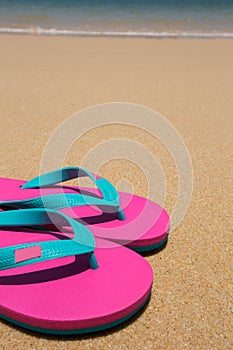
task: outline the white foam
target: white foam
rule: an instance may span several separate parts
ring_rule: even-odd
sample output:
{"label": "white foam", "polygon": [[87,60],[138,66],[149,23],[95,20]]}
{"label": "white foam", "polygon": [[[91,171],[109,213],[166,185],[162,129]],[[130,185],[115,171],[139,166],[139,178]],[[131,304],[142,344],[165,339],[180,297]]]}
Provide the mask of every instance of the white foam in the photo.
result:
{"label": "white foam", "polygon": [[173,31],[175,32],[167,31],[156,32],[150,31],[151,32],[129,31],[86,31],[82,30],[62,29],[57,29],[53,28],[49,29],[39,27],[27,28],[14,28],[0,27],[0,34],[24,34],[43,35],[60,36],[64,36],[97,37],[133,37],[156,38],[233,38],[233,32],[220,32],[216,31],[208,32],[184,31]]}

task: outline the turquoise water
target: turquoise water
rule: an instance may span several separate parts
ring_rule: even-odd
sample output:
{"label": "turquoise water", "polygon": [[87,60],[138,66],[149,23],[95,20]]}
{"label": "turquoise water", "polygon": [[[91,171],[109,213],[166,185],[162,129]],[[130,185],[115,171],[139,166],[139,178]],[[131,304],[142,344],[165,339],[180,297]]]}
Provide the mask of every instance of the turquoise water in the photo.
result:
{"label": "turquoise water", "polygon": [[125,1],[121,0],[85,0],[68,1],[66,0],[24,0],[20,1],[12,0],[0,0],[0,33],[26,33],[58,35],[99,36],[134,36],[157,37],[233,37],[233,0],[225,0],[221,1],[211,0],[195,0],[191,1],[185,0],[129,0]]}

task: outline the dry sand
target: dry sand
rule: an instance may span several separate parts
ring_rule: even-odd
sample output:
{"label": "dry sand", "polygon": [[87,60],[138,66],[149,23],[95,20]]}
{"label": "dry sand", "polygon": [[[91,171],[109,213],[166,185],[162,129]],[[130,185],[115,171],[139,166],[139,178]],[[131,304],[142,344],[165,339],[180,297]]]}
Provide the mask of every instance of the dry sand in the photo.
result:
{"label": "dry sand", "polygon": [[[33,334],[10,325],[4,322],[0,322],[0,349],[7,349],[174,349],[229,349],[233,347],[231,328],[232,309],[230,304],[231,284],[230,275],[231,269],[232,211],[233,87],[233,40],[165,40],[43,37],[1,35],[0,40],[0,107],[1,149],[0,168],[2,177],[15,177],[28,179],[38,174],[41,155],[50,135],[61,122],[80,109],[104,102],[119,101],[131,102],[149,107],[163,114],[177,129],[187,146],[191,155],[194,174],[194,186],[192,200],[183,222],[172,233],[167,247],[157,254],[145,256],[154,269],[156,278],[150,303],[142,313],[124,326],[92,336],[64,337],[60,338]],[[66,158],[65,164],[79,165],[88,151],[100,142],[120,135],[143,143],[160,163],[166,176],[167,188],[165,208],[171,213],[177,198],[178,185],[176,168],[167,151],[150,135],[131,126],[106,126],[89,132],[73,145]],[[147,195],[147,180],[138,166],[124,160],[111,160],[99,170],[115,184],[124,168],[124,177],[134,184],[134,191],[140,195]]]}

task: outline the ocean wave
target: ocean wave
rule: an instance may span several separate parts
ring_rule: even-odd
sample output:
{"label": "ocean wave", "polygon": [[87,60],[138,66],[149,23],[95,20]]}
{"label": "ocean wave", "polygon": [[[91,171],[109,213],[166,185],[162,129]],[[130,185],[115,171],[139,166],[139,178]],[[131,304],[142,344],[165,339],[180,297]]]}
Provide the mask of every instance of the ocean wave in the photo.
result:
{"label": "ocean wave", "polygon": [[68,36],[91,37],[117,37],[154,38],[233,38],[233,32],[224,32],[212,31],[208,32],[186,31],[163,31],[159,32],[151,31],[146,32],[138,31],[90,31],[67,29],[43,28],[39,27],[27,28],[14,28],[0,27],[0,34],[20,34],[39,35],[62,36]]}

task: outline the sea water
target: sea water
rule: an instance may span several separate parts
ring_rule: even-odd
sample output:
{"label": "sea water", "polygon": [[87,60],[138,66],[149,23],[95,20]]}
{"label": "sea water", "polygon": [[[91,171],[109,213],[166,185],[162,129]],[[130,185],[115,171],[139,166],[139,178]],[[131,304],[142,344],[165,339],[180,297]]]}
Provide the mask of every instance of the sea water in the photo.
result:
{"label": "sea water", "polygon": [[123,36],[160,38],[173,37],[201,37],[205,38],[224,37],[233,37],[233,0],[155,0],[20,0],[0,0],[0,33],[13,33],[86,36],[114,36],[125,37]]}

